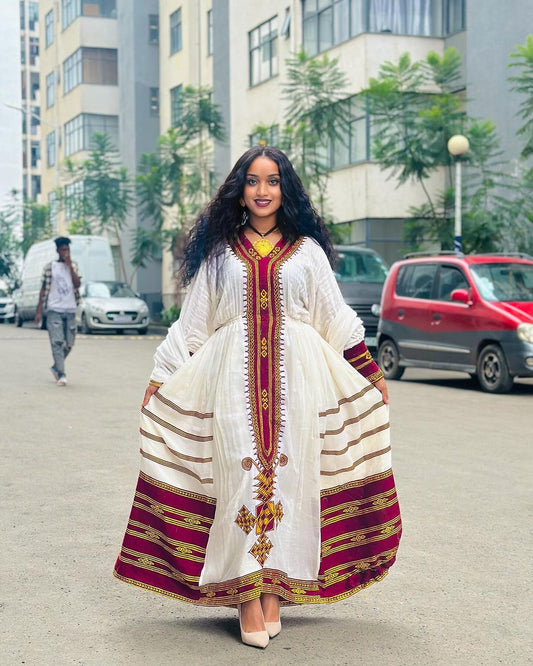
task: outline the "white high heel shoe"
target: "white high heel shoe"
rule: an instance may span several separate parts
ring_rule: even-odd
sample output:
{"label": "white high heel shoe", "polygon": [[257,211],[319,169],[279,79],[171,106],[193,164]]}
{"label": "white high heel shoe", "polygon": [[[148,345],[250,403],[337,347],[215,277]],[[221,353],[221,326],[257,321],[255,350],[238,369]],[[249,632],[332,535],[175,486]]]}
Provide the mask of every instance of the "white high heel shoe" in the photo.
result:
{"label": "white high heel shoe", "polygon": [[278,635],[281,631],[281,621],[279,620],[276,622],[266,622],[265,620],[265,624],[266,630],[270,638],[272,638]]}
{"label": "white high heel shoe", "polygon": [[241,616],[241,604],[239,604],[238,607],[240,629],[241,635],[241,639],[244,644],[264,649],[266,648],[269,642],[269,634],[267,630],[252,632],[246,632],[243,630]]}

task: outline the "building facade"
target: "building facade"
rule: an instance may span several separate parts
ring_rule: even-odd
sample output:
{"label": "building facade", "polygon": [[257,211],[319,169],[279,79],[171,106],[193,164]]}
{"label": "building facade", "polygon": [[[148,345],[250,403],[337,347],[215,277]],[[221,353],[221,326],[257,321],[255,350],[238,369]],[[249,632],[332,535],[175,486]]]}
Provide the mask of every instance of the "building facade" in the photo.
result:
{"label": "building facade", "polygon": [[0,144],[3,148],[0,152],[0,207],[11,202],[10,192],[14,189],[20,192],[23,188],[22,133],[24,118],[24,109],[22,105],[21,90],[21,66],[22,54],[25,49],[25,36],[21,31],[20,6],[18,2],[9,2],[2,9],[2,19],[0,23],[0,80],[2,84],[0,95]]}

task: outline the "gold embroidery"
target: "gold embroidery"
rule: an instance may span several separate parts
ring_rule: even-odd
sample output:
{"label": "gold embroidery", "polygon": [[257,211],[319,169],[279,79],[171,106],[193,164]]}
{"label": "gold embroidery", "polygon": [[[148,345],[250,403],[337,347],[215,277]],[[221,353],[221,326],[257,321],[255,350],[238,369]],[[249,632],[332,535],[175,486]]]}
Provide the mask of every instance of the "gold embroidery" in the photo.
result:
{"label": "gold embroidery", "polygon": [[263,389],[261,395],[261,400],[262,408],[267,411],[269,404],[268,397],[268,393],[266,389]]}
{"label": "gold embroidery", "polygon": [[268,305],[268,295],[266,290],[262,289],[260,293],[260,305],[261,309],[267,309]]}
{"label": "gold embroidery", "polygon": [[271,541],[263,534],[261,534],[256,542],[253,547],[249,551],[262,567],[266,560],[273,545]]}
{"label": "gold embroidery", "polygon": [[268,351],[267,344],[268,346],[267,340],[264,336],[261,340],[261,352],[260,352],[262,357],[265,358],[268,356]]}
{"label": "gold embroidery", "polygon": [[251,514],[247,508],[243,505],[239,511],[235,523],[247,534],[251,531],[254,526],[256,522],[256,518]]}

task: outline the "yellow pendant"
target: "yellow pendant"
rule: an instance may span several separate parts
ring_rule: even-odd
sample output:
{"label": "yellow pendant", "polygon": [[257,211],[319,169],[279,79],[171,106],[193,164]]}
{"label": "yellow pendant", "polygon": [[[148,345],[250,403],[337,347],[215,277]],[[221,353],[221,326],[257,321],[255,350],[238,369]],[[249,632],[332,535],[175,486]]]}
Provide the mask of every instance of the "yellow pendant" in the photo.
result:
{"label": "yellow pendant", "polygon": [[252,243],[253,247],[261,257],[266,257],[273,250],[274,246],[270,241],[264,238],[262,238],[257,240]]}

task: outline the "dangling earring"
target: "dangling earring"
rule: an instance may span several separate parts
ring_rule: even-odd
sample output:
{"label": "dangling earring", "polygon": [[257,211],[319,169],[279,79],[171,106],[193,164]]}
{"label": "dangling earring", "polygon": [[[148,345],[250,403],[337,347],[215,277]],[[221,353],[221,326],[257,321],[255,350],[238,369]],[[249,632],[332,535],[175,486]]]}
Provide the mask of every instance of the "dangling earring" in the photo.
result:
{"label": "dangling earring", "polygon": [[241,223],[241,226],[245,226],[248,222],[249,216],[248,217],[248,212],[246,208],[243,208]]}

